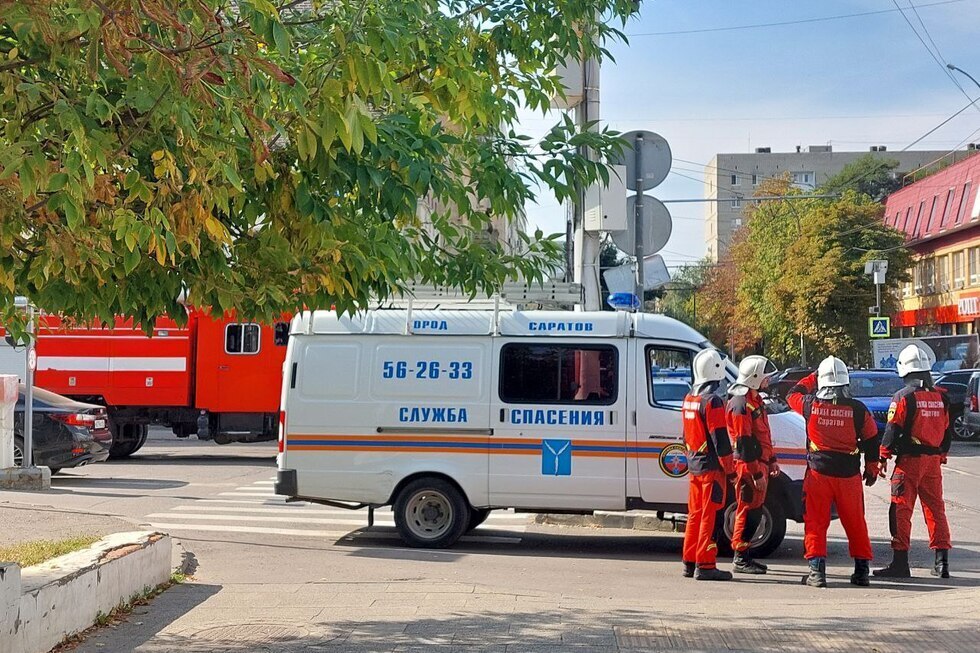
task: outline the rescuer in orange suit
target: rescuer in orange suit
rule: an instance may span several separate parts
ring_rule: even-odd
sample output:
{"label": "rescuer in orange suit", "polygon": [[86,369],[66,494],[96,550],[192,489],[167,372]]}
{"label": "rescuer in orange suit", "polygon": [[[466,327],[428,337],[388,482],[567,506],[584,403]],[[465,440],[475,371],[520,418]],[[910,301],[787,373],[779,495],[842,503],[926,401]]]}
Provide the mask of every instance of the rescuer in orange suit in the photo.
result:
{"label": "rescuer in orange suit", "polygon": [[726,377],[723,359],[716,349],[704,349],[693,358],[693,385],[683,404],[683,428],[689,467],[688,519],[685,532],[683,552],[684,576],[702,580],[728,581],[732,579],[732,573],[717,569],[717,546],[714,535],[717,512],[725,506],[728,477],[733,474],[732,450],[726,426],[725,403],[719,394],[720,382]]}
{"label": "rescuer in orange suit", "polygon": [[935,562],[931,574],[943,578],[949,578],[948,552],[951,547],[950,532],[944,506],[941,465],[945,464],[952,436],[948,402],[943,392],[933,386],[930,362],[926,352],[914,345],[909,345],[900,353],[897,365],[899,374],[907,384],[893,396],[880,451],[885,467],[889,458],[897,456],[891,480],[891,498],[889,521],[892,538],[893,560],[887,567],[875,570],[874,575],[881,577],[910,578],[909,555],[912,516],[917,497],[921,499],[923,511],[929,534],[930,546],[935,552]]}
{"label": "rescuer in orange suit", "polygon": [[758,391],[763,381],[768,360],[762,356],[747,356],[739,366],[739,375],[729,391],[730,397],[727,406],[726,422],[734,453],[736,514],[732,539],[734,554],[733,568],[736,573],[766,574],[767,566],[754,560],[747,554],[753,538],[761,522],[769,477],[777,477],[780,471],[772,445],[771,434],[763,398]]}
{"label": "rescuer in orange suit", "polygon": [[873,551],[867,528],[860,464],[863,452],[865,465],[863,477],[866,485],[873,486],[880,472],[879,441],[876,424],[865,405],[850,397],[848,368],[840,359],[830,356],[820,363],[817,372],[806,377],[790,390],[787,400],[791,408],[805,418],[807,441],[807,467],[803,483],[805,537],[804,547],[810,573],[802,581],[813,587],[826,587],[827,532],[831,521],[832,506],[836,505],[837,511],[848,539],[850,556],[854,559],[854,571],[849,582],[859,586],[868,586]]}

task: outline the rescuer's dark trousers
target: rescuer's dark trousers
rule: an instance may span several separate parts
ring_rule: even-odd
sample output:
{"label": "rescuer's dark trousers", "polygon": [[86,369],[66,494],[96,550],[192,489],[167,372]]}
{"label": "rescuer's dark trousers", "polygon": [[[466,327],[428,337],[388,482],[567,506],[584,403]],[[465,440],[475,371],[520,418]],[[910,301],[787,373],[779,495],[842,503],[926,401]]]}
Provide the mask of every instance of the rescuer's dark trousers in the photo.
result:
{"label": "rescuer's dark trousers", "polygon": [[688,519],[684,537],[683,558],[684,562],[695,563],[701,568],[708,569],[716,567],[717,545],[714,537],[716,517],[719,510],[725,506],[726,484],[725,474],[720,469],[696,475],[690,474],[689,481]]}
{"label": "rescuer's dark trousers", "polygon": [[747,463],[735,460],[736,479],[735,484],[736,512],[732,540],[732,549],[738,552],[745,552],[749,547],[762,518],[762,506],[765,501],[768,484],[768,467],[760,462]]}
{"label": "rescuer's dark trousers", "polygon": [[806,559],[827,557],[827,533],[831,522],[832,506],[836,504],[839,517],[848,539],[850,556],[855,559],[871,560],[873,556],[865,515],[864,494],[861,474],[843,478],[824,475],[812,469],[806,469],[803,488],[804,527],[805,531],[804,546]]}
{"label": "rescuer's dark trousers", "polygon": [[910,547],[912,515],[917,498],[921,499],[923,513],[929,534],[930,548],[937,550],[947,550],[951,548],[950,533],[944,506],[941,465],[941,455],[922,455],[920,456],[899,456],[895,464],[891,480],[891,501],[889,518],[893,549],[899,551],[908,551]]}

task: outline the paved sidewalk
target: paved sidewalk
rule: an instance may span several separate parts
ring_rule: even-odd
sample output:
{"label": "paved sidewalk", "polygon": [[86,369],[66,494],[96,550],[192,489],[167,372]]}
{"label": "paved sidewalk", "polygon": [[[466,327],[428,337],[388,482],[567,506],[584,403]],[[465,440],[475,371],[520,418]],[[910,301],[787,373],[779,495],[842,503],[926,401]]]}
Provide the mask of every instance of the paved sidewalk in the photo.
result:
{"label": "paved sidewalk", "polygon": [[46,506],[23,504],[5,501],[0,503],[0,545],[11,545],[34,540],[58,540],[78,536],[102,536],[112,533],[130,531],[134,530],[134,522],[108,515],[79,511],[64,510]]}
{"label": "paved sidewalk", "polygon": [[950,585],[920,577],[914,583],[934,586],[926,609],[917,609],[914,623],[908,618],[909,596],[903,592],[850,588],[844,576],[835,577],[829,590],[801,591],[794,600],[740,599],[733,595],[730,601],[671,601],[667,595],[634,602],[543,593],[501,593],[484,586],[447,582],[339,583],[214,585],[190,583],[171,589],[148,607],[137,609],[128,622],[94,635],[77,650],[81,653],[108,651],[137,651],[143,653],[225,651],[478,651],[590,653],[600,651],[872,651],[879,653],[977,650],[980,589],[950,589]]}

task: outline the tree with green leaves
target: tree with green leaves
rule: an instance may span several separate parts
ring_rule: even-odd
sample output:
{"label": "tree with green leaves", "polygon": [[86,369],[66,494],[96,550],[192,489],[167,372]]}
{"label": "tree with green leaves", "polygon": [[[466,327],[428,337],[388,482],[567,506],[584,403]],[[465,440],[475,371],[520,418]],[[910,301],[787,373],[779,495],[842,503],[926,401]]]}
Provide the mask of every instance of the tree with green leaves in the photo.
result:
{"label": "tree with green leaves", "polygon": [[900,164],[897,160],[877,157],[867,154],[846,165],[840,172],[826,180],[818,190],[819,193],[841,193],[850,190],[869,197],[876,202],[883,202],[888,195],[902,187],[902,180],[898,178],[895,171]]}
{"label": "tree with green leaves", "polygon": [[[514,130],[518,109],[546,110],[563,90],[554,69],[565,59],[608,56],[606,45],[636,8],[632,0],[262,0],[167,2],[163,0],[0,0],[0,320],[15,322],[11,296],[21,294],[48,310],[100,322],[125,314],[148,326],[161,313],[181,317],[180,296],[192,304],[260,320],[303,306],[334,306],[346,312],[390,296],[411,281],[450,285],[471,293],[491,290],[507,279],[541,280],[560,256],[555,237],[525,236],[515,252],[485,247],[483,235],[491,219],[515,219],[540,183],[562,201],[573,197],[577,186],[608,178],[605,166],[582,155],[588,147],[601,160],[621,147],[614,131],[578,127],[564,117],[537,143]],[[418,205],[423,198],[434,210],[422,220]]]}

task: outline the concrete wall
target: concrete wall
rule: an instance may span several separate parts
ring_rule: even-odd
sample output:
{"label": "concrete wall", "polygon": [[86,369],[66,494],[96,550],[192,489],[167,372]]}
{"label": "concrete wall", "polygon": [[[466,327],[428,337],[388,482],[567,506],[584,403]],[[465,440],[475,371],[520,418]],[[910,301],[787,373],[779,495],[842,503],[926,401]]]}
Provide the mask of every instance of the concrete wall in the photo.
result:
{"label": "concrete wall", "polygon": [[83,631],[93,625],[100,614],[104,615],[142,593],[167,582],[171,572],[171,539],[159,533],[137,532],[110,534],[88,549],[67,555],[48,562],[21,570],[18,566],[0,563],[0,653],[45,653],[68,637]]}
{"label": "concrete wall", "polygon": [[[869,154],[877,158],[899,161],[896,172],[899,176],[927,165],[949,154],[943,151],[832,152],[809,151],[805,147],[801,152],[779,153],[739,153],[717,154],[705,168],[705,198],[725,201],[707,202],[705,210],[705,238],[706,254],[715,261],[725,252],[748,203],[743,201],[739,207],[732,206],[731,200],[738,197],[749,198],[755,194],[758,186],[751,183],[753,174],[758,182],[787,173],[813,172],[813,184],[803,190],[811,190],[839,172],[848,164]],[[733,186],[731,177],[734,173],[738,182]],[[815,149],[826,146],[811,146]],[[964,150],[962,156],[968,156]]]}

